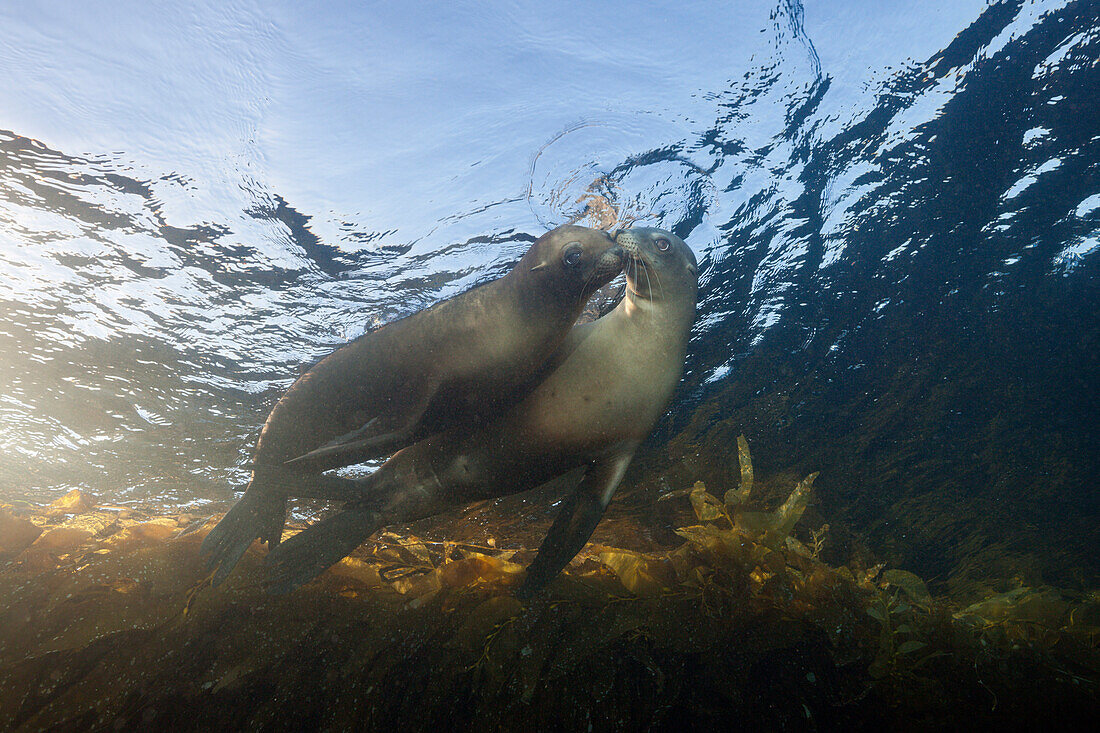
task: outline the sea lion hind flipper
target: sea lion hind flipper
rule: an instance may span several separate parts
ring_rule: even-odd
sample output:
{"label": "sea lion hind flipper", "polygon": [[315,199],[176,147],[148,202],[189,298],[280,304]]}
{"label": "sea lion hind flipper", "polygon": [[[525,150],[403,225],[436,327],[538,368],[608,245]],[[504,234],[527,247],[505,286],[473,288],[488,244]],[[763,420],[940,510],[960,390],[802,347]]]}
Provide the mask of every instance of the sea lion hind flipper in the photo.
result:
{"label": "sea lion hind flipper", "polygon": [[552,526],[527,570],[526,578],[515,595],[524,600],[531,598],[546,586],[576,555],[585,545],[602,517],[634,454],[636,443],[616,450],[609,455],[593,463],[575,491],[566,498]]}
{"label": "sea lion hind flipper", "polygon": [[361,508],[354,507],[344,509],[331,516],[317,522],[301,532],[289,538],[269,553],[265,560],[269,568],[266,583],[268,592],[277,595],[285,594],[312,580],[329,567],[350,554],[382,526],[378,513]]}
{"label": "sea lion hind flipper", "polygon": [[225,580],[255,539],[259,539],[273,547],[279,543],[285,518],[286,499],[250,488],[211,531],[205,537],[200,547],[200,554],[207,555],[207,568],[214,571],[211,585],[216,586]]}
{"label": "sea lion hind flipper", "polygon": [[216,587],[225,581],[252,543],[252,539],[245,539],[237,538],[235,542],[227,542],[219,548],[215,555],[208,560],[208,569],[214,570],[211,579],[211,586]]}

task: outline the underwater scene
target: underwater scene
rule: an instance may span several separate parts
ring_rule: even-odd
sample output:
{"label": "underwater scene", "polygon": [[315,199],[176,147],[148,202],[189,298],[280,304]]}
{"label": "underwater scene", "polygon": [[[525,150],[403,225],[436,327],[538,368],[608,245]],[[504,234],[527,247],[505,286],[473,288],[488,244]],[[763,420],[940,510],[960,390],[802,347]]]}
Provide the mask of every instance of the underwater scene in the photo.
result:
{"label": "underwater scene", "polygon": [[1085,725],[1100,714],[1100,4],[1092,0],[558,3],[148,2],[0,4],[0,666],[0,731],[172,730],[1030,730]]}

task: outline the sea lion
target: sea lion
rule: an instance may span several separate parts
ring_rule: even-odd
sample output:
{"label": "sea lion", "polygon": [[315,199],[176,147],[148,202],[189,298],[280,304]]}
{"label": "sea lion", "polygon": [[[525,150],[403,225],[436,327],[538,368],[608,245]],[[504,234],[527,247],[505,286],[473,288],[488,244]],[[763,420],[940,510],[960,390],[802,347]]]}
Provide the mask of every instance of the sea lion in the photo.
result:
{"label": "sea lion", "polygon": [[472,501],[525,491],[580,469],[584,476],[566,500],[527,573],[520,595],[531,595],[552,579],[586,543],[612,497],[636,449],[662,415],[682,375],[688,337],[695,315],[699,271],[693,253],[679,237],[658,229],[636,228],[621,231],[615,239],[628,257],[626,294],[618,307],[599,320],[574,327],[550,362],[548,374],[527,396],[495,420],[474,430],[454,429],[429,437],[398,452],[373,474],[361,480],[362,496],[273,549],[268,555],[270,591],[277,593],[294,589],[344,557],[383,526],[416,520]]}
{"label": "sea lion", "polygon": [[322,471],[382,456],[451,426],[475,424],[523,395],[546,360],[560,346],[591,294],[622,270],[622,250],[606,232],[578,226],[562,226],[539,237],[509,274],[369,333],[336,350],[295,381],[270,412],[258,440],[251,479],[243,497],[205,538],[200,551],[208,553],[216,584],[226,577],[255,538],[276,546],[284,529],[287,496],[309,496],[332,499],[345,498],[350,480],[320,475]]}

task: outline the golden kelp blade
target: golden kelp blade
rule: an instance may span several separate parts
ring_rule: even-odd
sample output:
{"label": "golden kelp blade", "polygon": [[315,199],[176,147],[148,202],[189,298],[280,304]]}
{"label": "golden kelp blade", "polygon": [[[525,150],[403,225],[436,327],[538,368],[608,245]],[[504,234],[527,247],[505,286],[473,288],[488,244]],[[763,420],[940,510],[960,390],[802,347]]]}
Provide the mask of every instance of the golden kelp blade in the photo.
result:
{"label": "golden kelp blade", "polygon": [[814,472],[801,481],[782,506],[777,509],[774,515],[774,521],[765,540],[765,544],[773,545],[784,541],[804,512],[809,502],[811,495],[812,485],[819,473]]}
{"label": "golden kelp blade", "polygon": [[716,520],[727,515],[723,503],[707,492],[704,482],[695,482],[689,497],[694,510],[699,520],[703,522]]}
{"label": "golden kelp blade", "polygon": [[736,527],[750,536],[761,536],[772,529],[775,523],[775,518],[773,514],[768,512],[739,512],[736,516]]}
{"label": "golden kelp blade", "polygon": [[1035,624],[1050,628],[1058,628],[1062,626],[1070,611],[1070,605],[1059,591],[1052,589],[1021,587],[1011,591],[994,596],[974,604],[955,614],[957,619],[974,621],[985,624],[1005,622],[1018,622]]}
{"label": "golden kelp blade", "polygon": [[890,569],[882,573],[881,578],[884,582],[897,586],[909,596],[910,600],[916,603],[926,605],[931,602],[931,596],[924,581],[918,576],[908,571],[897,569]]}
{"label": "golden kelp blade", "polygon": [[753,485],[754,477],[751,456],[747,441],[745,435],[741,434],[738,438],[738,453],[741,470],[741,490],[746,499],[751,490]]}
{"label": "golden kelp blade", "polygon": [[602,552],[598,555],[599,561],[613,571],[626,589],[635,595],[652,597],[658,595],[667,588],[660,578],[662,569],[659,562],[642,554],[623,550],[610,550]]}
{"label": "golden kelp blade", "polygon": [[739,461],[741,474],[740,485],[738,489],[732,489],[727,491],[724,496],[724,503],[728,506],[733,506],[742,503],[747,500],[753,487],[754,475],[751,457],[746,437],[742,433],[737,440]]}

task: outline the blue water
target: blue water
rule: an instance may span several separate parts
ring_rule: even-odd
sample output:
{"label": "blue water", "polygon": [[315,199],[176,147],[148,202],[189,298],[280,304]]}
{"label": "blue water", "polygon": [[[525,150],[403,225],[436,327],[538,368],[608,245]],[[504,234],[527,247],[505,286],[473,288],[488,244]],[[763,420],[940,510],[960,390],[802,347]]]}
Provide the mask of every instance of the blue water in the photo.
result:
{"label": "blue water", "polygon": [[[1004,455],[1023,445],[1071,469],[1015,467],[1013,496],[1026,496],[1029,482],[1044,482],[1043,505],[1010,508],[1009,521],[1032,522],[1018,513],[1073,511],[1080,524],[1095,516],[1096,500],[1077,474],[1095,463],[1085,443],[1095,424],[1097,279],[1100,262],[1100,7],[1096,2],[951,2],[700,3],[383,3],[219,2],[18,3],[0,6],[0,297],[0,498],[43,501],[77,486],[113,502],[175,506],[227,501],[243,485],[254,440],[270,407],[299,370],[347,339],[505,272],[536,235],[567,220],[603,226],[630,220],[674,230],[693,247],[703,266],[701,303],[684,386],[658,438],[705,439],[721,415],[744,415],[744,428],[779,468],[807,458],[803,446],[841,446],[812,454],[826,490],[825,506],[883,528],[893,521],[881,470],[936,490],[938,477],[967,465],[995,487]],[[904,435],[881,429],[923,413]],[[950,408],[937,401],[937,380],[953,388]]]}

